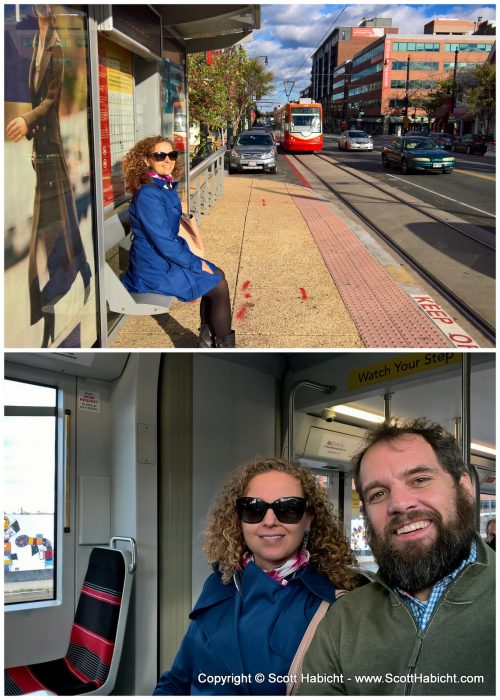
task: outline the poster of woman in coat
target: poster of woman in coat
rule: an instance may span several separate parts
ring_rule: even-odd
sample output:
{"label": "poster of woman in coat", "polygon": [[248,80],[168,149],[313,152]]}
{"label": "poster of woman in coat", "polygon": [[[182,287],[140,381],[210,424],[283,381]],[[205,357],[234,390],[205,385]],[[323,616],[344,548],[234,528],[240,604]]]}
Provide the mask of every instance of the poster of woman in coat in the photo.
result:
{"label": "poster of woman in coat", "polygon": [[89,102],[87,64],[86,17],[74,9],[59,5],[5,5],[5,165],[5,346],[10,347],[92,347],[97,337],[94,254],[90,184],[90,156],[88,122]]}

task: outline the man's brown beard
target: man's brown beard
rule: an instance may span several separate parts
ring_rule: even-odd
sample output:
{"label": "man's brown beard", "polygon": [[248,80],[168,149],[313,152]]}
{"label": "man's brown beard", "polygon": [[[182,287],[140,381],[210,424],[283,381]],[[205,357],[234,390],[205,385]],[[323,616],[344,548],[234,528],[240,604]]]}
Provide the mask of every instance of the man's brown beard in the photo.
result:
{"label": "man's brown beard", "polygon": [[[368,518],[366,524],[367,541],[379,566],[379,575],[390,587],[397,587],[409,593],[414,593],[432,586],[451,572],[468,556],[475,531],[474,522],[474,501],[458,483],[455,488],[456,498],[456,516],[448,525],[444,525],[442,517],[438,512],[431,510],[410,511],[406,516],[397,516],[385,527],[383,536],[378,536]],[[435,525],[437,532],[436,540],[430,545],[418,540],[397,544],[390,541],[395,529],[411,522],[416,522],[421,520],[431,520]]]}

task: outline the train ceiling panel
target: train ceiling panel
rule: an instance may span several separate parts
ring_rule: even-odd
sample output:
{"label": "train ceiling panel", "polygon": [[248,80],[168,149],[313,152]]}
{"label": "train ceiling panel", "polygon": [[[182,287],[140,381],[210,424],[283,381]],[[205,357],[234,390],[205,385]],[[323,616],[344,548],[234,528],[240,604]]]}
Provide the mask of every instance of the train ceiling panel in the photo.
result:
{"label": "train ceiling panel", "polygon": [[125,367],[129,357],[129,353],[104,353],[100,352],[90,353],[57,352],[51,353],[10,353],[6,352],[4,361],[53,371],[75,376],[108,381],[113,381],[120,377]]}

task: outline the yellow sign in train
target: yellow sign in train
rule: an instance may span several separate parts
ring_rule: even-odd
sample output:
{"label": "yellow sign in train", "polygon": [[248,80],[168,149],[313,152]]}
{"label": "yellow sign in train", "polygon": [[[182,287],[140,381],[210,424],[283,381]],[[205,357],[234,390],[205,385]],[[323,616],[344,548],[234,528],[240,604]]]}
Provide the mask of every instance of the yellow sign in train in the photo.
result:
{"label": "yellow sign in train", "polygon": [[392,358],[386,359],[381,362],[367,366],[351,371],[348,378],[348,389],[355,389],[408,376],[422,372],[425,372],[461,362],[461,353],[445,352],[429,352],[427,353],[419,353],[407,354]]}

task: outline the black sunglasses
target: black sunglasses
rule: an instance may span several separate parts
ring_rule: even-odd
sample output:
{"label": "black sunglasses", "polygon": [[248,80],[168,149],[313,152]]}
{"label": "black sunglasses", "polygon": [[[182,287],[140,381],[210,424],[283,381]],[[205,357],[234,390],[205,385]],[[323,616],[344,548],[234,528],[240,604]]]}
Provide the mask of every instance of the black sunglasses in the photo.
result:
{"label": "black sunglasses", "polygon": [[162,152],[152,152],[149,157],[153,158],[156,162],[163,162],[167,158],[172,161],[176,161],[178,156],[178,151],[174,150],[168,153]]}
{"label": "black sunglasses", "polygon": [[271,508],[279,522],[286,524],[296,524],[302,519],[307,507],[307,502],[305,498],[297,497],[286,497],[278,499],[269,504],[260,498],[243,497],[236,500],[236,509],[239,519],[243,522],[251,524],[256,524],[261,522],[264,518],[269,508]]}

